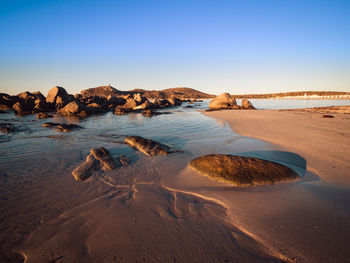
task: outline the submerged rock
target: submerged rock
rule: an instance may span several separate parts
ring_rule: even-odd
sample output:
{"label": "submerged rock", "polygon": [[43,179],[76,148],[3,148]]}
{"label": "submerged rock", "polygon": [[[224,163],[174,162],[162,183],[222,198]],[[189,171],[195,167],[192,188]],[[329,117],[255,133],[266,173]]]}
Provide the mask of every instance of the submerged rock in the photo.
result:
{"label": "submerged rock", "polygon": [[82,127],[78,125],[74,124],[63,124],[57,123],[47,122],[42,124],[43,127],[49,127],[53,128],[57,131],[62,132],[71,132],[73,130],[78,129],[82,129]]}
{"label": "submerged rock", "polygon": [[[114,170],[117,166],[117,164],[114,158],[110,155],[109,151],[102,147],[98,148],[96,148],[90,149],[90,154],[87,156],[86,161],[79,165],[72,173],[72,174],[77,181],[83,181],[90,177],[91,176],[93,171],[96,171],[101,169],[105,171]],[[120,164],[127,165],[127,164],[128,163],[124,162]]]}
{"label": "submerged rock", "polygon": [[209,104],[210,109],[212,110],[225,109],[229,109],[233,108],[238,105],[237,104],[235,98],[228,93],[223,93],[212,100]]}
{"label": "submerged rock", "polygon": [[298,174],[288,167],[271,161],[263,160],[258,158],[218,154],[214,154],[210,155],[206,155],[196,158],[189,162],[189,166],[196,171],[211,178],[216,180],[230,183],[237,186],[245,186],[269,184],[274,184],[274,182],[292,180],[298,178]]}
{"label": "submerged rock", "polygon": [[53,116],[43,112],[39,112],[41,113],[36,114],[36,118],[41,119],[48,118],[52,118]]}
{"label": "submerged rock", "polygon": [[130,136],[126,138],[125,137],[125,142],[131,146],[134,147],[141,152],[149,156],[153,156],[155,155],[162,154],[167,155],[165,154],[176,152],[169,147],[165,145],[155,141],[137,136]]}
{"label": "submerged rock", "polygon": [[0,123],[0,133],[9,134],[16,132],[17,130],[15,126],[9,123]]}

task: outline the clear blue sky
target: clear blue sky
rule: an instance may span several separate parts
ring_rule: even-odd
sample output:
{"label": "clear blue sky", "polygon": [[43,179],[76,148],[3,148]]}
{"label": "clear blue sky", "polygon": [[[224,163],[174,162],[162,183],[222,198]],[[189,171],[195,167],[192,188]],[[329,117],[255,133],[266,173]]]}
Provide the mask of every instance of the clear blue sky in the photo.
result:
{"label": "clear blue sky", "polygon": [[233,94],[279,92],[305,90],[335,90],[350,91],[350,1],[324,0],[245,0],[239,1],[229,0],[168,1],[138,0],[109,1],[67,0],[0,0],[0,92],[15,94],[25,90],[34,91],[39,90],[46,94],[49,88],[56,85],[64,86],[70,93],[76,93],[83,89],[109,84],[121,90],[138,88],[149,89],[161,89],[179,86],[185,86],[216,94],[227,91]]}

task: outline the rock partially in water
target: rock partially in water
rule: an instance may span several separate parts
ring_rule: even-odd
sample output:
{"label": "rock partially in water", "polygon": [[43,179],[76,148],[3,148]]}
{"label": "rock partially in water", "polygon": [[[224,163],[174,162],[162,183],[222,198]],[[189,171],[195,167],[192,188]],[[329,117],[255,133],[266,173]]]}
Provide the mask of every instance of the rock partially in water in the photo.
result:
{"label": "rock partially in water", "polygon": [[36,118],[40,119],[49,118],[53,118],[53,116],[43,112],[39,112],[41,113],[36,114]]}
{"label": "rock partially in water", "polygon": [[100,163],[100,165],[103,170],[112,170],[116,168],[116,163],[114,159],[105,148],[101,147],[99,148],[89,150],[96,160],[97,159]]}
{"label": "rock partially in water", "polygon": [[77,167],[72,173],[72,174],[77,181],[83,181],[87,179],[91,176],[93,171],[98,170],[100,166],[100,164],[98,160],[94,158],[94,156],[90,153],[87,157],[85,162],[84,162]]}
{"label": "rock partially in water", "polygon": [[[114,158],[110,155],[109,151],[102,147],[98,148],[96,148],[90,149],[90,154],[87,156],[86,161],[79,165],[72,173],[72,174],[77,181],[83,181],[90,177],[92,175],[93,171],[96,171],[101,169],[105,171],[114,170],[117,166],[117,164]],[[126,159],[121,157],[120,158],[120,165],[128,165],[128,163]]]}
{"label": "rock partially in water", "polygon": [[77,101],[72,101],[74,102],[71,102],[57,112],[60,114],[66,116],[83,116],[81,117],[87,116],[89,111],[88,107]]}
{"label": "rock partially in water", "polygon": [[13,125],[9,123],[0,123],[0,133],[9,134],[16,132],[17,132],[17,128]]}
{"label": "rock partially in water", "polygon": [[241,103],[242,103],[242,109],[255,109],[255,108],[249,100],[245,99],[243,99]]}
{"label": "rock partially in water", "polygon": [[131,146],[134,147],[141,152],[149,156],[153,156],[155,155],[162,154],[167,155],[165,154],[176,152],[169,147],[161,143],[148,139],[143,138],[138,136],[130,136],[126,138],[125,137],[125,142]]}
{"label": "rock partially in water", "polygon": [[280,164],[273,162],[256,158],[231,155],[215,154],[211,155],[205,155],[194,159],[190,161],[189,166],[198,172],[211,178],[216,180],[230,183],[236,186],[246,186],[270,184],[274,184],[275,182],[293,180],[300,176],[290,168]]}
{"label": "rock partially in water", "polygon": [[57,131],[62,132],[71,132],[72,130],[81,129],[82,129],[82,127],[78,125],[74,124],[63,124],[57,123],[47,122],[42,124],[43,127],[48,127],[53,128]]}
{"label": "rock partially in water", "polygon": [[128,113],[128,111],[122,108],[115,108],[114,113],[114,114],[119,115],[124,115]]}
{"label": "rock partially in water", "polygon": [[209,104],[210,109],[212,110],[225,109],[229,109],[233,108],[238,105],[237,104],[235,98],[228,93],[223,93],[212,100]]}

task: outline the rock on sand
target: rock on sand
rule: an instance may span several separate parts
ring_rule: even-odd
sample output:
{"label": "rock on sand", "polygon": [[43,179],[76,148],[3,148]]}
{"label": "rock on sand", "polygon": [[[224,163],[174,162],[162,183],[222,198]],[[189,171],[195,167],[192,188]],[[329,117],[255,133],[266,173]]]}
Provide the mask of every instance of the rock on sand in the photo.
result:
{"label": "rock on sand", "polygon": [[217,154],[213,154],[211,155],[205,155],[194,159],[190,161],[189,166],[196,171],[211,178],[216,180],[230,183],[236,186],[247,186],[269,184],[274,184],[274,182],[292,180],[298,178],[298,174],[288,167],[274,162],[251,157]]}

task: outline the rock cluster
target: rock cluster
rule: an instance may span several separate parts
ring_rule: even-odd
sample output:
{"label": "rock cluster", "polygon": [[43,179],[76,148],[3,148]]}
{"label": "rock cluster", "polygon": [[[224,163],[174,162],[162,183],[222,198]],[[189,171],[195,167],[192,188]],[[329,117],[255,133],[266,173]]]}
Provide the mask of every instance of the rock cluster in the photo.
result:
{"label": "rock cluster", "polygon": [[130,136],[126,138],[125,139],[125,143],[126,143],[131,146],[136,148],[139,151],[145,154],[145,155],[152,156],[160,154],[167,155],[165,154],[176,152],[176,151],[165,145],[161,143],[148,139],[143,138],[138,136]]}
{"label": "rock cluster", "polygon": [[215,110],[228,109],[255,109],[254,107],[249,100],[245,99],[242,100],[242,106],[237,105],[236,98],[228,93],[224,93],[216,97],[209,103],[209,107],[211,111]]}
{"label": "rock cluster", "polygon": [[194,159],[190,161],[189,166],[198,172],[211,178],[216,180],[230,183],[236,186],[245,186],[269,184],[274,184],[275,182],[291,180],[298,178],[298,174],[288,167],[277,163],[257,158],[232,155],[214,154],[209,155],[205,155]]}
{"label": "rock cluster", "polygon": [[[0,93],[0,111],[7,111],[11,110],[20,115],[25,114],[40,113],[52,111],[57,111],[58,114],[65,116],[77,116],[84,117],[89,115],[103,113],[108,111],[114,109],[115,114],[124,114],[135,111],[139,112],[150,109],[157,109],[174,106],[181,105],[182,101],[174,96],[163,99],[156,98],[150,99],[143,97],[141,93],[132,91],[126,92],[119,91],[110,86],[104,86],[81,91],[81,93],[74,96],[68,93],[63,87],[55,86],[49,90],[47,97],[38,92],[24,92],[15,96],[11,96],[4,93]],[[39,114],[37,118],[45,118],[45,114]]]}

